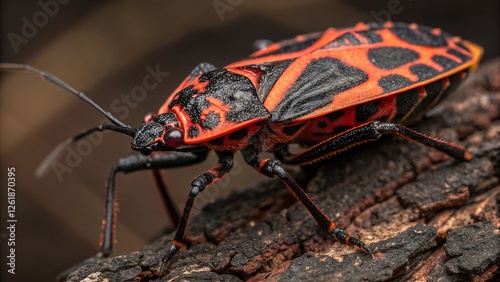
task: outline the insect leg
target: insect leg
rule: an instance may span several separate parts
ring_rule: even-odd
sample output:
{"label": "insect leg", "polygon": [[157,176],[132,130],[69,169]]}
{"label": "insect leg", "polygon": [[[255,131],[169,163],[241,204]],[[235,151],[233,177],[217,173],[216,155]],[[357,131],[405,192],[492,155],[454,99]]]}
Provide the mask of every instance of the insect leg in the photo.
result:
{"label": "insect leg", "polygon": [[[157,153],[149,156],[145,156],[140,154],[131,155],[120,159],[117,166],[111,169],[106,186],[105,214],[101,233],[100,250],[98,256],[107,257],[111,253],[115,230],[117,210],[116,192],[115,185],[115,177],[118,172],[122,172],[127,173],[147,169],[153,169],[153,173],[159,169],[178,167],[189,165],[203,161],[206,157],[208,152],[197,153],[199,154],[180,152]],[[160,193],[167,207],[171,201],[166,190],[166,187],[161,180],[163,187],[159,187]],[[155,177],[157,184],[159,179]]]}
{"label": "insect leg", "polygon": [[[320,166],[312,164],[312,165],[301,166],[300,174],[299,174],[295,176],[295,180],[298,182],[301,187],[306,187],[309,182],[316,174]],[[289,150],[288,145],[285,145],[274,152],[274,155],[276,159],[285,164],[287,159],[293,156],[293,155]]]}
{"label": "insect leg", "polygon": [[174,226],[178,226],[180,216],[175,206],[170,198],[167,187],[159,169],[153,169],[152,172],[155,182],[156,186],[161,197],[164,205],[165,210],[173,225]]}
{"label": "insect leg", "polygon": [[297,200],[299,200],[302,204],[314,218],[322,229],[340,241],[349,244],[357,246],[367,252],[373,257],[373,252],[367,245],[357,238],[351,236],[345,231],[337,227],[335,223],[326,216],[304,191],[299,185],[283,168],[278,160],[270,159],[260,160],[256,151],[252,148],[248,148],[242,151],[245,161],[253,167],[260,173],[266,176],[271,177],[276,176],[280,178]]}
{"label": "insect leg", "polygon": [[163,257],[161,266],[159,270],[159,274],[162,275],[165,268],[171,261],[174,255],[178,252],[184,241],[185,233],[192,207],[196,197],[202,191],[209,185],[216,182],[226,175],[232,168],[234,163],[233,160],[233,153],[229,151],[225,152],[217,152],[218,159],[218,165],[195,178],[191,183],[192,187],[185,205],[172,245],[165,256]]}
{"label": "insect leg", "polygon": [[[64,281],[67,276],[73,271],[86,264],[97,261],[97,259],[108,257],[112,251],[113,245],[113,241],[115,237],[115,231],[117,215],[117,201],[115,185],[115,177],[118,172],[128,173],[140,170],[152,169],[157,185],[159,181],[162,187],[158,187],[166,208],[170,205],[175,209],[169,197],[160,175],[158,169],[177,167],[194,164],[203,161],[206,157],[209,151],[203,151],[198,153],[176,152],[155,153],[149,156],[145,156],[140,154],[136,154],[121,158],[116,166],[111,169],[109,173],[106,185],[106,193],[105,206],[99,245],[99,251],[96,255],[70,268],[58,275],[57,281]],[[170,215],[171,219],[176,215]],[[178,222],[178,218],[175,220]]]}
{"label": "insect leg", "polygon": [[286,158],[283,162],[287,164],[302,165],[308,164],[323,159],[354,146],[363,143],[377,140],[383,135],[394,134],[405,138],[413,142],[422,144],[433,148],[443,152],[457,159],[469,160],[473,157],[461,146],[426,135],[401,125],[387,122],[372,121],[349,130],[338,135],[332,137],[316,145],[309,148],[303,152]]}

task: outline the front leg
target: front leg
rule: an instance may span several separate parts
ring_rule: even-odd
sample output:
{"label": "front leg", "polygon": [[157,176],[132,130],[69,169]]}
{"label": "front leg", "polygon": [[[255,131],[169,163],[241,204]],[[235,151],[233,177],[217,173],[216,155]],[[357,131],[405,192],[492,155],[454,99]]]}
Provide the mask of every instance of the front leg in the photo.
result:
{"label": "front leg", "polygon": [[229,151],[225,152],[217,152],[218,160],[218,165],[195,178],[191,183],[192,187],[187,200],[178,226],[173,240],[172,245],[163,259],[159,271],[159,275],[163,275],[165,268],[170,264],[173,257],[179,250],[184,242],[184,240],[186,229],[193,204],[197,195],[201,192],[209,185],[218,181],[228,173],[232,168],[234,163],[233,158],[233,153]]}
{"label": "front leg", "polygon": [[111,254],[113,246],[113,241],[115,237],[115,230],[117,218],[117,202],[115,182],[116,174],[120,172],[128,173],[140,170],[151,169],[164,204],[167,209],[167,214],[178,223],[178,218],[175,218],[177,213],[173,214],[174,208],[169,196],[165,185],[158,171],[160,169],[185,166],[201,162],[206,158],[208,151],[202,151],[197,153],[179,152],[168,152],[156,153],[149,156],[138,154],[130,155],[126,157],[120,158],[117,165],[110,170],[106,184],[106,193],[104,215],[100,237],[99,252],[93,257],[91,257],[59,274],[56,281],[65,281],[67,276],[72,272],[84,265],[95,262],[99,259],[108,257]]}
{"label": "front leg", "polygon": [[117,204],[115,184],[115,177],[118,172],[128,173],[140,170],[152,169],[159,192],[166,207],[173,206],[165,186],[159,174],[154,172],[160,169],[180,167],[201,162],[206,158],[208,151],[205,151],[197,153],[177,152],[172,152],[156,153],[149,156],[138,154],[131,155],[120,159],[117,166],[111,169],[106,186],[105,215],[102,223],[102,227],[100,245],[100,251],[97,256],[100,257],[108,257],[111,252],[115,231],[117,211]]}

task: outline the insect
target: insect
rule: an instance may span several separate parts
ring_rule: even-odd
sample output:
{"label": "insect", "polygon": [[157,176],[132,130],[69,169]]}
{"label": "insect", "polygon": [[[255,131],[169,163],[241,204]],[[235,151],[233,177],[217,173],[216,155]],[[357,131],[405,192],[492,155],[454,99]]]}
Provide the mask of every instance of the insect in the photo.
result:
{"label": "insect", "polygon": [[[116,206],[114,180],[116,173],[151,169],[167,206],[172,206],[158,170],[201,162],[212,149],[218,157],[218,164],[193,179],[187,201],[180,217],[172,210],[172,218],[178,227],[171,245],[161,263],[158,274],[162,275],[183,244],[189,217],[196,196],[226,175],[232,169],[234,153],[240,151],[247,163],[260,173],[271,178],[278,177],[309,212],[323,230],[340,241],[360,248],[373,256],[373,252],[368,245],[337,226],[311,199],[281,165],[306,165],[326,158],[358,144],[376,140],[383,135],[394,134],[441,151],[458,159],[469,160],[472,156],[461,146],[425,135],[403,126],[422,118],[427,110],[446,98],[479,62],[483,51],[480,46],[449,34],[440,29],[414,24],[388,22],[384,24],[358,24],[354,27],[307,34],[275,43],[262,41],[258,50],[247,58],[219,69],[208,63],[198,64],[161,107],[156,115],[147,115],[139,129],[131,128],[104,110],[83,94],[51,75],[25,65],[1,64],[3,70],[27,70],[37,74],[80,97],[102,112],[114,124],[103,124],[67,140],[64,144],[74,142],[95,132],[109,130],[132,136],[132,149],[140,153],[123,159],[111,170],[106,188],[106,203],[98,258],[110,256],[116,218]],[[302,152],[295,154],[289,153],[288,146],[291,142],[306,146]],[[260,152],[274,152],[274,158],[260,159]]]}

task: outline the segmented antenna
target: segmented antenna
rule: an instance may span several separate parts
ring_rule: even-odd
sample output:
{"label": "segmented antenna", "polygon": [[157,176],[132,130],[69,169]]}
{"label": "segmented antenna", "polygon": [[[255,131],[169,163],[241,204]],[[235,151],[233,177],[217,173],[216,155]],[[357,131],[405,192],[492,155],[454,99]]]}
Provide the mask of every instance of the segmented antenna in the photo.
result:
{"label": "segmented antenna", "polygon": [[35,176],[40,177],[44,175],[49,171],[50,165],[54,161],[60,158],[62,154],[65,147],[86,137],[94,133],[95,132],[109,130],[122,133],[130,136],[134,137],[137,130],[133,128],[127,127],[123,127],[115,125],[107,124],[103,124],[96,127],[90,129],[75,136],[69,138],[65,140],[55,147],[44,159],[40,164],[35,171]]}
{"label": "segmented antenna", "polygon": [[76,90],[55,76],[49,73],[41,71],[31,66],[24,64],[4,63],[0,63],[0,70],[15,71],[25,71],[33,73],[67,91],[88,103],[107,117],[115,125],[107,124],[103,124],[67,139],[54,148],[50,154],[43,160],[35,171],[35,176],[40,177],[46,174],[50,168],[50,164],[61,156],[64,148],[72,143],[84,138],[95,132],[109,130],[125,134],[134,137],[137,130],[127,125],[102,108],[82,92]]}
{"label": "segmented antenna", "polygon": [[33,73],[52,83],[69,92],[73,94],[79,98],[83,100],[95,108],[103,114],[113,123],[117,125],[122,127],[126,127],[131,128],[127,125],[102,108],[96,103],[82,92],[76,90],[63,81],[57,77],[51,74],[37,69],[29,65],[24,64],[6,63],[0,63],[0,69],[10,71],[25,71]]}

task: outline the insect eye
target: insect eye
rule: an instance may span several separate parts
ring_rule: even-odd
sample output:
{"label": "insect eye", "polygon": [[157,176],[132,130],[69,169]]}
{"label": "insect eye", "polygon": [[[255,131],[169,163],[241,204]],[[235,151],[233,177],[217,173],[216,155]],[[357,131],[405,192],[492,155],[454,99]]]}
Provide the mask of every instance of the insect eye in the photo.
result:
{"label": "insect eye", "polygon": [[184,144],[183,141],[183,135],[180,129],[175,127],[174,128],[168,129],[164,134],[162,138],[162,142],[166,145],[172,148],[176,148],[181,146]]}
{"label": "insect eye", "polygon": [[155,119],[155,115],[151,113],[148,113],[144,118],[144,123],[148,123],[153,121]]}

